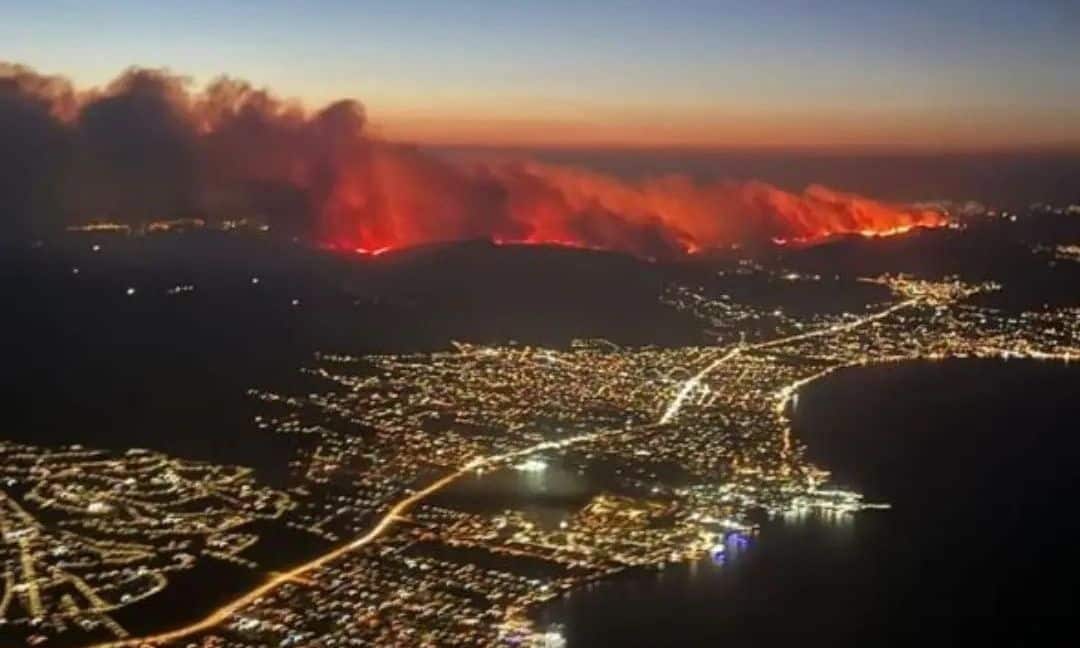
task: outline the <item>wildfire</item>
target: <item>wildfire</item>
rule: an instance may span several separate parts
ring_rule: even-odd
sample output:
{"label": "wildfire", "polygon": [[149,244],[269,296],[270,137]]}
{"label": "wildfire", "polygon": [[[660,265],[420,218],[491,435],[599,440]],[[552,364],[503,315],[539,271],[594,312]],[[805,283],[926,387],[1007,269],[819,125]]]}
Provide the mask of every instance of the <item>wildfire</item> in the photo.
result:
{"label": "wildfire", "polygon": [[632,182],[579,169],[527,162],[460,169],[449,165],[433,166],[425,159],[427,171],[438,171],[439,183],[415,183],[414,158],[400,159],[396,150],[378,152],[392,159],[377,161],[371,167],[386,173],[345,174],[346,178],[362,177],[363,183],[335,188],[334,195],[348,197],[340,202],[333,198],[324,206],[324,237],[338,242],[333,246],[369,255],[425,243],[480,238],[499,244],[545,244],[585,249],[622,251],[648,259],[676,257],[756,242],[805,245],[846,234],[876,237],[899,235],[917,228],[946,226],[946,216],[938,211],[904,208],[814,185],[797,195],[761,182],[731,182],[697,183],[678,174]]}
{"label": "wildfire", "polygon": [[[758,181],[699,181],[677,173],[632,181],[579,168],[526,161],[456,164],[412,146],[372,136],[361,104],[346,98],[312,112],[238,80],[222,78],[194,91],[185,79],[162,70],[130,69],[100,90],[79,91],[66,79],[42,76],[27,68],[0,65],[0,99],[10,96],[21,111],[4,123],[20,146],[9,159],[54,159],[65,163],[35,166],[32,186],[60,187],[52,206],[57,213],[113,213],[133,226],[166,213],[178,217],[197,213],[216,221],[256,215],[273,221],[273,229],[308,235],[327,247],[373,257],[403,247],[456,240],[485,239],[503,243],[548,244],[631,253],[643,258],[670,258],[738,245],[812,243],[836,235],[886,236],[947,223],[940,212],[893,205],[815,185],[795,193]],[[26,198],[17,210],[38,204]]]}
{"label": "wildfire", "polygon": [[357,254],[372,256],[378,256],[383,254],[394,249],[390,246],[383,246],[378,248],[370,249],[361,247],[354,249]]}
{"label": "wildfire", "polygon": [[884,238],[906,234],[918,229],[934,229],[949,226],[949,222],[942,214],[941,218],[928,218],[916,224],[908,224],[891,227],[883,227],[879,229],[866,228],[855,231],[841,231],[824,233],[814,237],[799,237],[791,239],[776,237],[772,238],[773,243],[780,246],[799,245],[812,245],[836,236],[848,234],[856,234],[862,237],[870,239]]}

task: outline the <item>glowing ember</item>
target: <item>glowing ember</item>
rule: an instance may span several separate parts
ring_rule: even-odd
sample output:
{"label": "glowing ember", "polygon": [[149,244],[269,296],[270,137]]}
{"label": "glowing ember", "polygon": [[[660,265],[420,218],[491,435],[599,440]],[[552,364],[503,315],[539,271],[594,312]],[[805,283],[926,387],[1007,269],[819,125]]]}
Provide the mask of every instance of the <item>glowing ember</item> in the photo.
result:
{"label": "glowing ember", "polygon": [[377,256],[385,253],[389,251],[394,248],[389,246],[385,246],[373,249],[361,248],[356,248],[355,252],[359,254],[364,255]]}

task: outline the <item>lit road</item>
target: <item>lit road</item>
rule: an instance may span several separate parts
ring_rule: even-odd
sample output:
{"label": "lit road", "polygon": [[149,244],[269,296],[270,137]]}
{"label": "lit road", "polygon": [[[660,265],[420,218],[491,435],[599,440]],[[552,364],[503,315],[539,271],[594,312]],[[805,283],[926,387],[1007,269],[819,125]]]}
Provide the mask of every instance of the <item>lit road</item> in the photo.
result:
{"label": "lit road", "polygon": [[[912,306],[918,302],[919,298],[913,298],[898,303],[885,309],[858,319],[807,332],[765,341],[750,345],[740,345],[731,349],[684,382],[674,398],[661,417],[659,423],[664,424],[671,422],[678,414],[686,400],[701,384],[704,379],[717,368],[734,358],[743,352],[773,347],[831,334],[852,330],[888,316],[899,310]],[[801,381],[791,388],[793,390],[805,383]]]}
{"label": "lit road", "polygon": [[[384,535],[414,505],[471,472],[515,458],[529,455],[539,451],[557,449],[611,435],[625,433],[626,429],[602,430],[554,441],[546,441],[515,451],[473,459],[454,471],[400,500],[391,507],[366,534],[285,572],[276,572],[260,586],[217,608],[199,621],[167,632],[136,638],[126,638],[99,644],[93,648],[126,648],[136,646],[161,644],[182,639],[214,628],[242,609],[286,582],[304,580],[309,573],[350,552],[365,547]],[[746,351],[771,347],[814,337],[850,330],[887,316],[898,310],[912,305],[920,300],[916,298],[898,303],[886,309],[856,320],[812,331],[750,345],[742,345],[731,348],[683,382],[676,394],[659,419],[659,424],[666,424],[675,419],[689,397],[715,369]]]}
{"label": "lit road", "polygon": [[736,356],[742,351],[743,347],[735,347],[702,369],[696,374],[685,381],[670,404],[665,410],[659,421],[660,424],[666,424],[676,417],[687,399],[708,375],[718,367]]}
{"label": "lit road", "polygon": [[544,450],[557,449],[609,435],[626,432],[624,430],[603,430],[555,441],[545,441],[520,450],[474,459],[453,472],[435,481],[394,504],[365,535],[285,572],[275,572],[273,576],[260,586],[217,608],[201,620],[180,628],[158,634],[135,638],[127,638],[95,645],[94,648],[116,648],[160,644],[182,639],[197,633],[209,630],[225,621],[233,614],[286,582],[304,580],[305,575],[350,552],[366,546],[385,534],[412,506],[472,471]]}

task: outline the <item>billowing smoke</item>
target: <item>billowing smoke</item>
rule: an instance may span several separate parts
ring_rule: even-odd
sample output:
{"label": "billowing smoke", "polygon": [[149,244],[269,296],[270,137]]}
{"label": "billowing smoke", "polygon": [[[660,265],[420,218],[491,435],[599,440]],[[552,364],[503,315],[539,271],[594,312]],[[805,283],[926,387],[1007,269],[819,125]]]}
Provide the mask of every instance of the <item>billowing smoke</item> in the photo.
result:
{"label": "billowing smoke", "polygon": [[29,235],[70,223],[106,220],[130,223],[197,215],[208,220],[247,218],[265,219],[274,229],[307,236],[324,245],[347,250],[372,251],[440,241],[480,238],[506,242],[546,242],[631,252],[643,256],[662,257],[742,243],[815,240],[841,233],[886,233],[942,223],[941,214],[893,206],[814,185],[797,195],[760,182],[699,182],[673,174],[632,183],[579,169],[526,162],[459,165],[370,134],[361,104],[345,99],[313,112],[241,81],[223,77],[195,91],[188,80],[163,70],[131,69],[101,89],[80,91],[64,78],[43,76],[25,67],[0,63],[0,206],[5,234]]}

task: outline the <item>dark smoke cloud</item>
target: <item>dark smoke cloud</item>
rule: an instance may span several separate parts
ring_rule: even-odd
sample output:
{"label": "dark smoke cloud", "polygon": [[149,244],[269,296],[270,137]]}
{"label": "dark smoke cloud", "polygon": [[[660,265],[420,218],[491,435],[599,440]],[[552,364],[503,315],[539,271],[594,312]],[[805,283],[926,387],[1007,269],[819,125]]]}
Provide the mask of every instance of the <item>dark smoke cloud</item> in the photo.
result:
{"label": "dark smoke cloud", "polygon": [[71,87],[62,80],[39,76],[24,68],[0,63],[0,210],[4,219],[0,224],[2,230],[24,235],[39,229],[54,227],[64,219],[60,197],[73,149],[69,130],[61,120],[74,109],[74,97]]}
{"label": "dark smoke cloud", "polygon": [[91,98],[84,103],[73,126],[77,153],[76,170],[78,206],[90,214],[134,220],[146,220],[196,212],[200,209],[198,176],[200,169],[198,136],[193,124],[187,95],[183,91],[184,80],[159,71],[131,70],[110,84],[102,95]]}
{"label": "dark smoke cloud", "polygon": [[313,112],[241,81],[223,77],[196,91],[187,79],[162,70],[132,68],[101,89],[79,92],[68,81],[9,64],[0,64],[0,200],[4,214],[2,231],[26,237],[64,224],[101,220],[135,223],[193,215],[210,219],[265,218],[275,230],[309,236],[320,243],[341,249],[371,251],[437,241],[477,238],[519,242],[546,242],[625,251],[649,257],[667,257],[695,250],[770,239],[811,240],[837,233],[887,231],[942,222],[937,213],[903,209],[817,186],[795,195],[762,183],[698,183],[676,174],[632,183],[578,169],[527,162],[459,166],[428,155],[414,147],[371,137],[361,105],[345,99]]}

